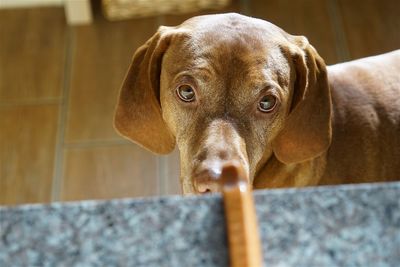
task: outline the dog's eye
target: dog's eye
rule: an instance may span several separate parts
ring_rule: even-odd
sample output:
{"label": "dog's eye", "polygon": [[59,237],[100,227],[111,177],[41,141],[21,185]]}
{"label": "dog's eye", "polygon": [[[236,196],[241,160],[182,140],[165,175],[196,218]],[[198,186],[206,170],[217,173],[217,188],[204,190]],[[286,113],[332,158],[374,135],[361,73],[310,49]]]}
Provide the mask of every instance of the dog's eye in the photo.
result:
{"label": "dog's eye", "polygon": [[259,107],[260,111],[265,112],[270,112],[275,108],[277,101],[276,97],[273,95],[265,95],[261,100],[259,104]]}
{"label": "dog's eye", "polygon": [[189,85],[186,84],[178,86],[177,90],[177,94],[181,100],[185,101],[186,102],[190,102],[195,100],[195,94],[194,89]]}

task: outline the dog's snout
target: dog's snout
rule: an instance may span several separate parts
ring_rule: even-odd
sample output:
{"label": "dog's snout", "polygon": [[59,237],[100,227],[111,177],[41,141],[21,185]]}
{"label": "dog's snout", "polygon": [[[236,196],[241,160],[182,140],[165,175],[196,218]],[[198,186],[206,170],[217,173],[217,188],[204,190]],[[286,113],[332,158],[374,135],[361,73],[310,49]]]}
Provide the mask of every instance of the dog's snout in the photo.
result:
{"label": "dog's snout", "polygon": [[241,165],[244,170],[248,173],[249,172],[248,163],[245,147],[244,140],[239,134],[234,124],[228,121],[222,120],[214,120],[207,128],[204,133],[204,137],[193,159],[193,164],[191,168],[191,177],[194,191],[199,194],[221,192],[221,177],[223,166],[235,164]]}

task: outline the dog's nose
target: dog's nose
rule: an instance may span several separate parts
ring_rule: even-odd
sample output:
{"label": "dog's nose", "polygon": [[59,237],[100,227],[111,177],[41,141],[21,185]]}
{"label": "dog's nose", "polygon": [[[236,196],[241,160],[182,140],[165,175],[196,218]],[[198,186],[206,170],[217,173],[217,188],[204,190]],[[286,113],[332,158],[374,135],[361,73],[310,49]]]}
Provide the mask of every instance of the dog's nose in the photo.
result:
{"label": "dog's nose", "polygon": [[[248,175],[243,168],[243,165],[237,161],[233,160],[231,161],[217,161],[212,164],[204,164],[202,168],[194,175],[194,185],[196,192],[202,194],[220,192],[222,184],[230,183],[232,179],[241,179],[248,182]],[[237,175],[233,175],[234,172]]]}
{"label": "dog's nose", "polygon": [[219,179],[221,175],[221,168],[220,164],[213,164],[213,166],[209,166],[204,168],[202,168],[195,173],[193,179],[195,189],[198,193],[202,194],[219,192],[220,188]]}

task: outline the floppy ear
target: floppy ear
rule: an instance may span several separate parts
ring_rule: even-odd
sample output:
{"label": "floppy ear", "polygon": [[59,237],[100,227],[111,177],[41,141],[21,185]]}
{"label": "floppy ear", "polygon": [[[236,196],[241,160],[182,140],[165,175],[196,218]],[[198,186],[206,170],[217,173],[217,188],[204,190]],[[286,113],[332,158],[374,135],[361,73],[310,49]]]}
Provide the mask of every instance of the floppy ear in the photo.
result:
{"label": "floppy ear", "polygon": [[300,48],[292,56],[293,61],[296,71],[296,76],[293,88],[293,93],[290,113],[287,118],[283,129],[273,141],[273,150],[278,160],[286,164],[302,162],[317,157],[327,150],[330,144],[332,132],[331,127],[331,113],[332,107],[330,90],[327,77],[327,72],[325,64],[323,60],[309,43],[305,37],[293,36],[295,44]]}
{"label": "floppy ear", "polygon": [[169,45],[170,35],[166,33],[168,27],[160,27],[157,33],[135,52],[132,62],[127,73],[121,89],[114,119],[114,125],[117,131],[123,136],[151,151],[160,154],[166,154],[172,151],[175,146],[175,137],[172,135],[162,117],[161,107],[159,99],[160,91],[160,77],[162,58]]}

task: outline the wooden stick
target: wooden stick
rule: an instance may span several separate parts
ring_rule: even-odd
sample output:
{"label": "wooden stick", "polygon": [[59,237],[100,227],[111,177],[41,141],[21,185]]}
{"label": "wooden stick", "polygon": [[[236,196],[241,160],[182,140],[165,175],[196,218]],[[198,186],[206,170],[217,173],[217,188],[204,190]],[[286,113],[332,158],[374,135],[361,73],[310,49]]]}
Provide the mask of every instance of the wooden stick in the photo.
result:
{"label": "wooden stick", "polygon": [[221,176],[221,184],[224,203],[227,229],[230,258],[230,266],[235,267],[262,267],[262,263],[261,244],[258,229],[257,220],[252,192],[244,173],[240,165],[232,164],[224,166]]}

